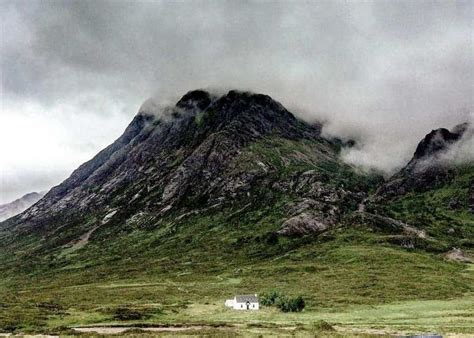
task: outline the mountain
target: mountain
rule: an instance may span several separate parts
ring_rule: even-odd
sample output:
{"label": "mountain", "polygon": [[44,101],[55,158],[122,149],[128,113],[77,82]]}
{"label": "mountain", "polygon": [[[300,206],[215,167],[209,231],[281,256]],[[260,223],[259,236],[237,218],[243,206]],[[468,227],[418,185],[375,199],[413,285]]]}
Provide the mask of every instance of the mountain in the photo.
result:
{"label": "mountain", "polygon": [[[421,142],[408,166],[387,180],[377,174],[368,174],[343,162],[338,154],[344,145],[340,140],[323,138],[321,124],[310,124],[298,119],[279,103],[266,95],[235,91],[218,96],[199,89],[184,95],[174,106],[166,107],[147,101],[117,140],[81,166],[28,210],[0,224],[0,275],[0,328],[11,331],[49,327],[61,331],[67,325],[116,323],[124,318],[135,318],[134,323],[208,323],[212,325],[233,325],[240,320],[223,311],[219,305],[232,294],[259,294],[275,289],[290,295],[302,294],[306,303],[304,325],[309,325],[321,315],[346,311],[356,306],[432,300],[457,300],[465,306],[464,296],[473,291],[474,277],[465,267],[474,250],[474,216],[472,212],[474,166],[472,162],[460,164],[447,161],[445,155],[465,138],[470,126],[432,132]],[[265,321],[271,323],[275,312],[261,312]]]}
{"label": "mountain", "polygon": [[72,173],[68,179],[53,189],[32,208],[10,221],[8,226],[19,234],[30,233],[45,236],[51,246],[58,247],[71,243],[105,224],[134,224],[151,228],[158,227],[164,216],[169,215],[180,218],[209,208],[256,207],[256,203],[265,200],[267,204],[284,203],[286,222],[272,230],[289,235],[322,231],[336,224],[346,209],[354,209],[365,196],[370,183],[367,177],[354,171],[338,159],[338,145],[321,137],[321,126],[308,124],[297,119],[280,104],[264,95],[232,91],[221,97],[214,97],[205,91],[197,90],[185,94],[174,107],[169,107],[158,113],[142,108],[120,138]]}
{"label": "mountain", "polygon": [[0,222],[5,220],[20,213],[24,211],[34,204],[43,197],[45,193],[41,192],[40,193],[32,192],[25,195],[18,199],[17,199],[12,202],[0,205]]}

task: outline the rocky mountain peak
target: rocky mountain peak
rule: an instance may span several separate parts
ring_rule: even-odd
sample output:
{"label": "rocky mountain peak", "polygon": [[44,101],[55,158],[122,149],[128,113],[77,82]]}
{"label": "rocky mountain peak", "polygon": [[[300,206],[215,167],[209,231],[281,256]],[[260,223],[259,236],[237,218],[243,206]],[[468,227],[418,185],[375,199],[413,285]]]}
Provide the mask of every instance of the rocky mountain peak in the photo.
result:
{"label": "rocky mountain peak", "polygon": [[470,127],[471,129],[471,124],[468,122],[464,122],[454,127],[451,132],[455,134],[457,134],[461,136],[464,136],[464,134]]}
{"label": "rocky mountain peak", "polygon": [[[154,120],[159,120],[168,122],[180,117],[187,116],[196,116],[199,121],[203,118],[206,125],[216,127],[222,127],[237,118],[260,120],[268,119],[272,123],[278,124],[279,122],[288,121],[294,122],[297,119],[279,103],[267,95],[235,90],[231,90],[226,94],[219,96],[208,92],[204,90],[199,89],[190,91],[180,98],[175,105],[167,105],[159,103],[151,98],[145,101],[140,108],[136,117],[130,126],[137,125],[142,128],[142,124]],[[199,116],[197,116],[200,113],[204,113]]]}
{"label": "rocky mountain peak", "polygon": [[207,107],[202,113],[197,116],[198,125],[206,130],[224,130],[237,136],[248,138],[259,137],[266,134],[274,133],[284,135],[288,137],[297,138],[304,137],[308,132],[313,136],[319,136],[321,130],[314,126],[304,125],[279,103],[267,95],[231,90],[226,94],[218,98]]}
{"label": "rocky mountain peak", "polygon": [[461,139],[468,126],[466,122],[455,127],[452,132],[445,128],[440,128],[432,131],[428,134],[425,137],[418,145],[416,150],[414,154],[414,159],[419,159],[428,157],[433,156],[448,149],[451,145]]}
{"label": "rocky mountain peak", "polygon": [[407,165],[389,179],[386,183],[379,187],[377,194],[380,197],[390,197],[403,195],[410,191],[423,191],[440,185],[452,176],[452,164],[443,157],[451,148],[460,142],[470,128],[470,123],[463,123],[454,127],[451,131],[445,128],[441,128],[434,130],[427,134],[417,147],[413,157]]}
{"label": "rocky mountain peak", "polygon": [[188,92],[176,103],[176,107],[187,110],[195,110],[193,109],[203,110],[207,108],[212,102],[214,98],[209,92],[202,90],[193,90]]}
{"label": "rocky mountain peak", "polygon": [[[210,201],[246,193],[258,176],[240,168],[241,163],[237,160],[242,152],[249,152],[249,145],[268,137],[290,142],[304,140],[314,144],[318,151],[310,156],[337,162],[332,143],[320,137],[321,128],[306,123],[297,119],[279,103],[266,95],[233,90],[219,97],[203,90],[194,90],[187,93],[174,105],[162,105],[150,98],[141,106],[138,113],[118,139],[72,173],[70,177],[54,188],[36,205],[20,215],[13,221],[32,228],[40,224],[52,224],[66,215],[72,221],[93,210],[94,215],[104,213],[112,202],[131,212],[133,208],[146,208],[161,210],[193,196],[197,199],[205,198]],[[261,170],[265,173],[269,165],[255,160]],[[245,156],[262,156],[258,154]]]}

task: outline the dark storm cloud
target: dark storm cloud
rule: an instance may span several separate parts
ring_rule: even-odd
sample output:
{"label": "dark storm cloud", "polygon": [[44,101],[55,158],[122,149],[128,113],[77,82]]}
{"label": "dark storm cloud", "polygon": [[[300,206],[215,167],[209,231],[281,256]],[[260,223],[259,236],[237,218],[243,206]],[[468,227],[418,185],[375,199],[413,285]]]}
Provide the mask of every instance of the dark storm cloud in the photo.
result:
{"label": "dark storm cloud", "polygon": [[[2,123],[7,123],[13,114],[31,120],[35,114],[24,115],[35,107],[40,118],[56,118],[61,127],[68,129],[77,124],[89,126],[70,137],[62,136],[50,142],[63,142],[67,149],[89,149],[89,157],[105,143],[113,140],[145,99],[153,95],[158,101],[178,97],[188,90],[200,87],[223,89],[238,88],[267,93],[305,119],[327,121],[325,133],[358,139],[360,147],[344,155],[345,159],[353,163],[390,172],[408,160],[418,140],[434,127],[454,125],[470,118],[473,106],[473,3],[469,1],[448,2],[412,1],[342,2],[334,1],[262,2],[228,1],[157,2],[96,1],[1,1],[2,36],[1,41]],[[3,177],[14,179],[27,170],[11,161],[1,169]],[[64,171],[77,166],[86,155],[67,150]],[[51,177],[48,167],[33,175]],[[109,123],[107,128],[86,122],[91,120]],[[91,140],[97,139],[100,134],[100,140],[90,147]],[[2,186],[4,196],[7,189]]]}

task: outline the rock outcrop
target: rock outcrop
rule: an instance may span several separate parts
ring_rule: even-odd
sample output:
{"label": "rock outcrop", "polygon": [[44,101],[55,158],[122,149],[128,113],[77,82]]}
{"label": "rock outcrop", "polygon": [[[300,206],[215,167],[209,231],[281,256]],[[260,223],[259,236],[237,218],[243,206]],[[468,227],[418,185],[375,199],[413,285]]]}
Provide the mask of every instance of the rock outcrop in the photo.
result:
{"label": "rock outcrop", "polygon": [[459,262],[469,263],[473,263],[474,261],[474,259],[466,255],[461,249],[457,248],[453,248],[453,249],[445,254],[446,259]]}
{"label": "rock outcrop", "polygon": [[315,215],[308,213],[302,213],[285,221],[282,225],[282,229],[277,232],[280,234],[291,236],[298,236],[310,234],[317,234],[322,232],[328,228],[330,224],[325,224],[323,220],[318,219]]}

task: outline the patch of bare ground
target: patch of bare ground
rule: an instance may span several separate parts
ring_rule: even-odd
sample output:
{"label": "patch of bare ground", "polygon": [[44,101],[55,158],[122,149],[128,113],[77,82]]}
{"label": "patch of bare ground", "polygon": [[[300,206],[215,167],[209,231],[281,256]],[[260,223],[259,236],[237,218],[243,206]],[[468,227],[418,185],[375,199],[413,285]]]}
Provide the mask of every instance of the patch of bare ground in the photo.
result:
{"label": "patch of bare ground", "polygon": [[90,237],[94,231],[98,229],[99,225],[97,225],[95,226],[83,235],[74,243],[72,245],[71,249],[74,251],[79,249],[85,246],[88,242]]}
{"label": "patch of bare ground", "polygon": [[473,258],[466,255],[461,249],[457,248],[453,248],[452,250],[445,254],[445,258],[449,260],[461,262],[470,263],[474,263],[474,259]]}
{"label": "patch of bare ground", "polygon": [[[118,334],[123,333],[129,330],[137,329],[136,327],[102,327],[96,326],[98,327],[81,327],[73,328],[73,330],[82,333],[112,334]],[[173,326],[153,327],[143,327],[139,329],[143,331],[154,332],[179,332],[193,330],[201,330],[207,328],[207,327],[199,325],[194,325],[192,326],[187,326],[177,327]]]}
{"label": "patch of bare ground", "polygon": [[360,335],[381,336],[402,337],[434,337],[438,336],[446,338],[472,338],[472,334],[458,333],[436,333],[430,332],[426,333],[413,333],[413,331],[394,330],[378,328],[359,328],[339,326],[334,326],[336,332],[345,335]]}

